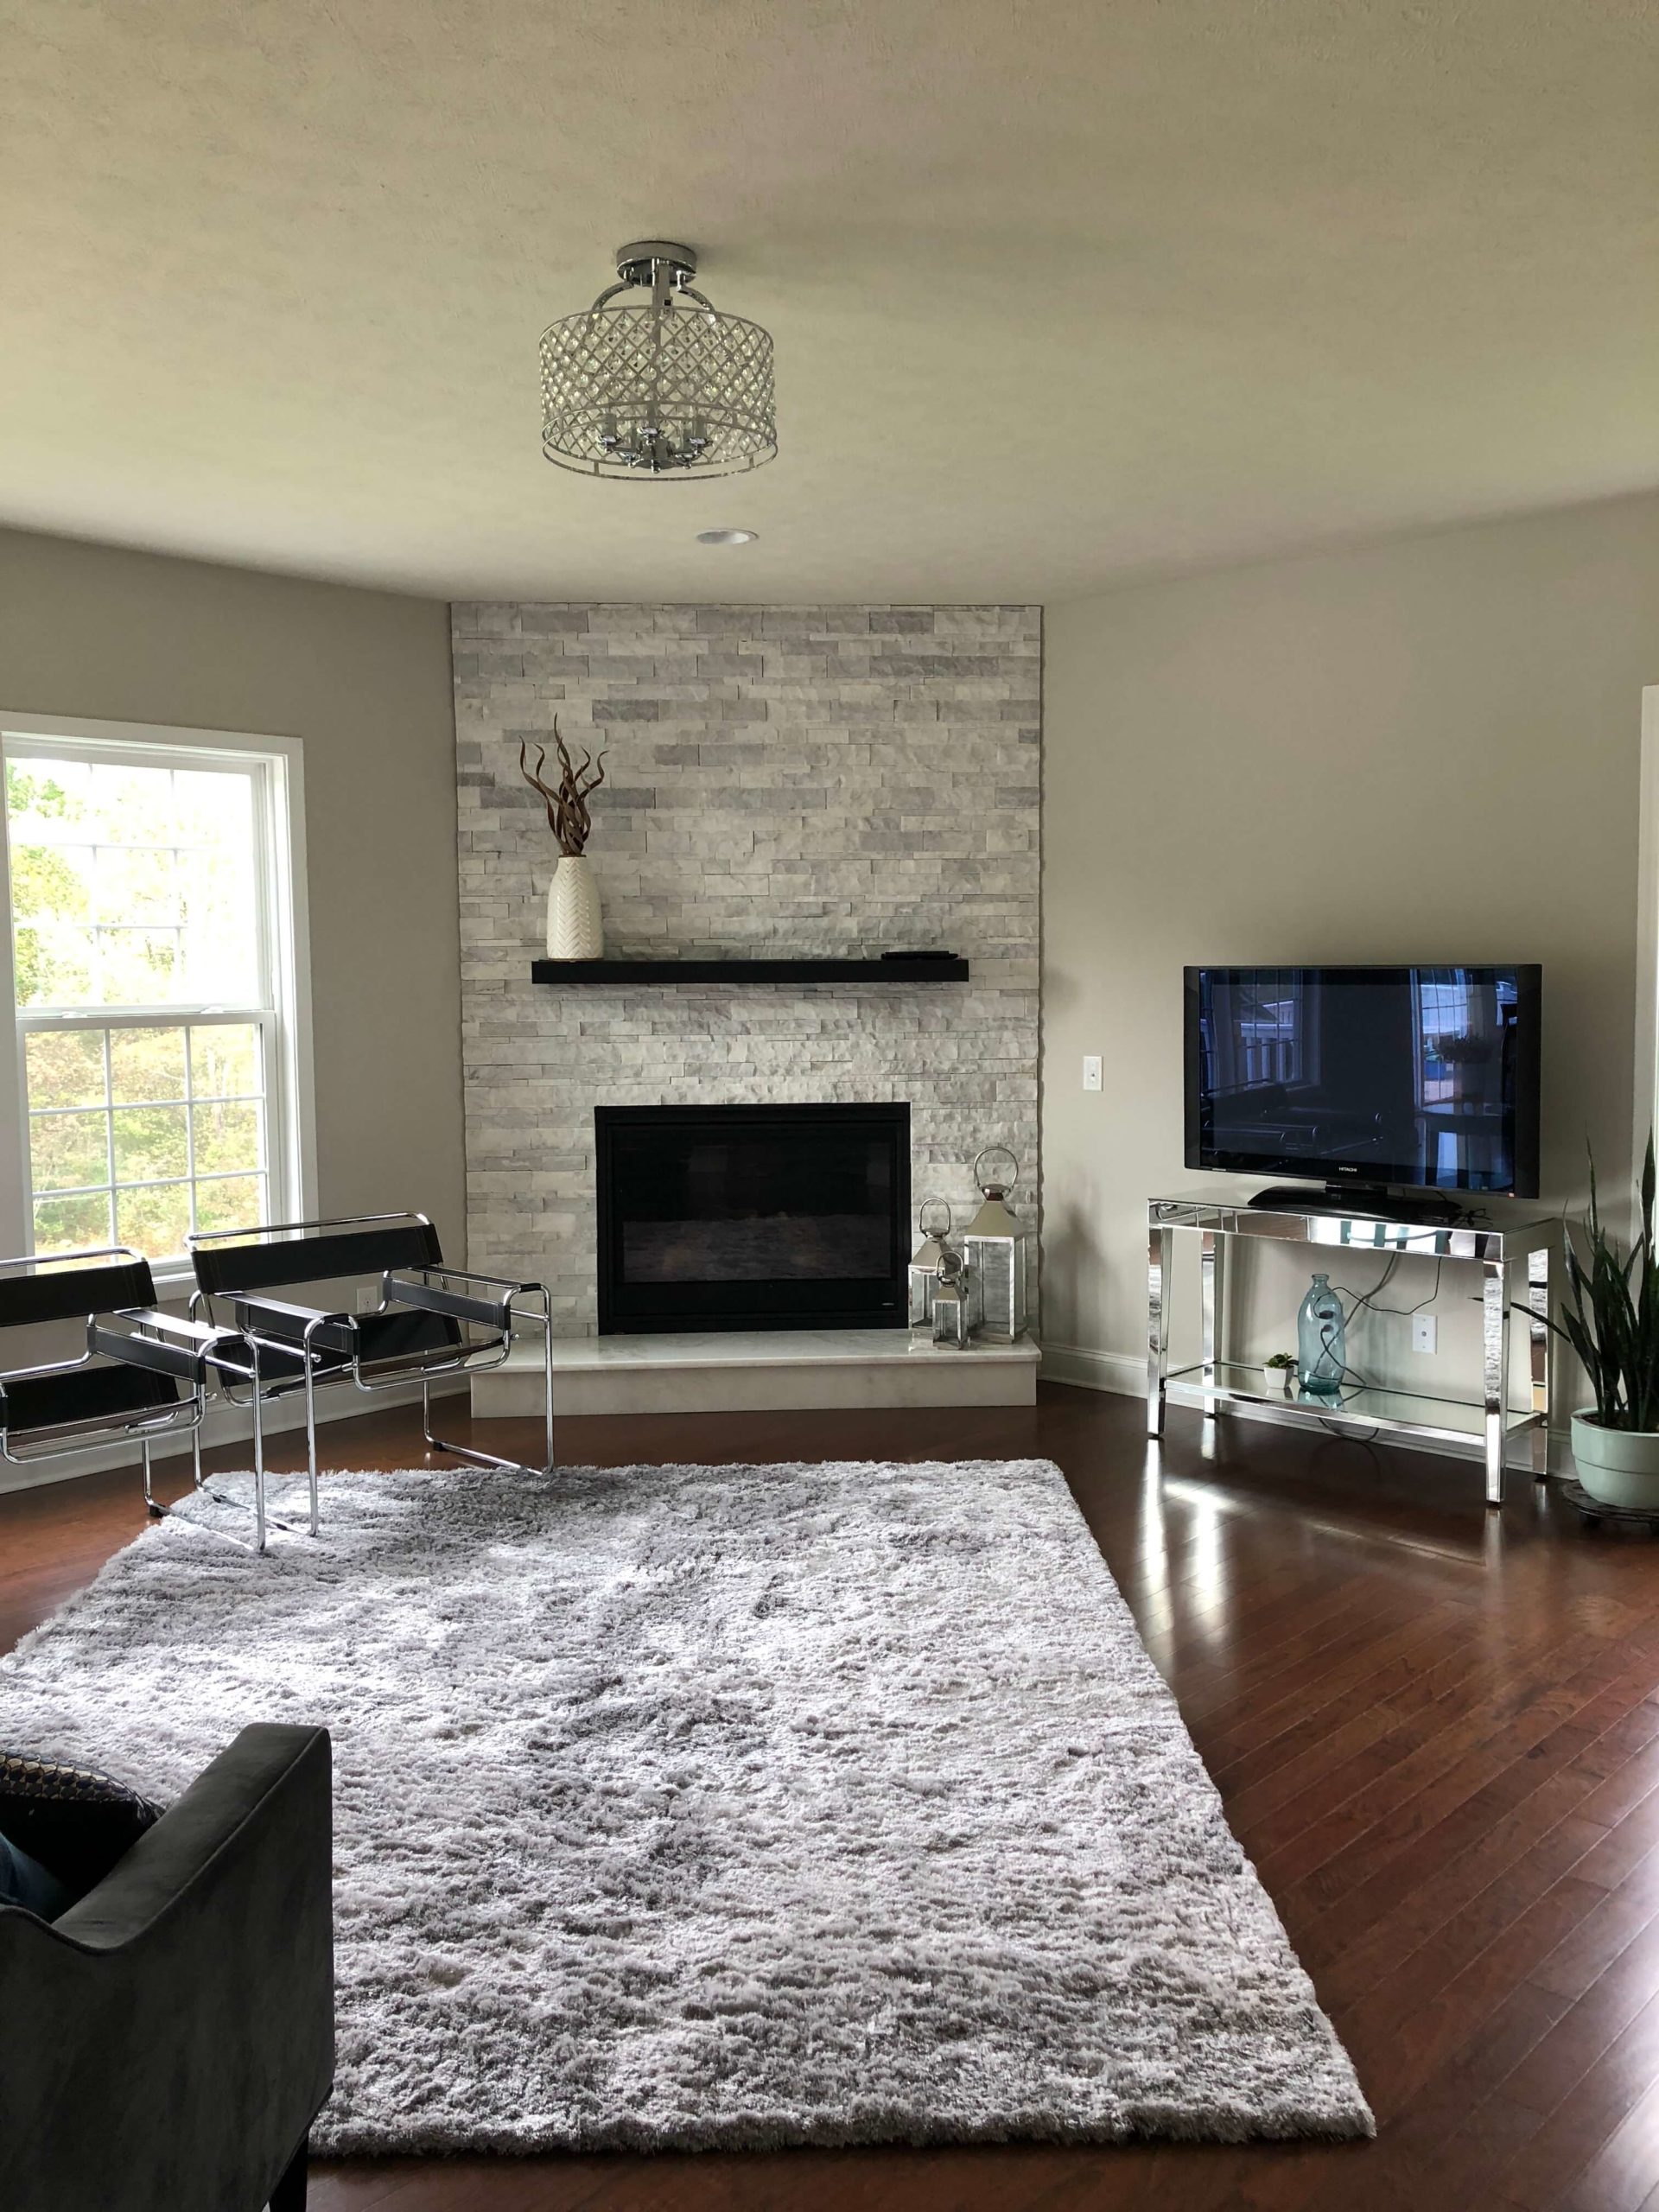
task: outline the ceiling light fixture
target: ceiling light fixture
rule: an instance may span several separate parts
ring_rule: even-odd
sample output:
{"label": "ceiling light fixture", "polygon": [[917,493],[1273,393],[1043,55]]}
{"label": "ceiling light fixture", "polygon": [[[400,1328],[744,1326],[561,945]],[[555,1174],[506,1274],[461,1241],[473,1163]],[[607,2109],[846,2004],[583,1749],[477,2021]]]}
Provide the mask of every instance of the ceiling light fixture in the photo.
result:
{"label": "ceiling light fixture", "polygon": [[[557,466],[601,477],[729,474],[753,469],[776,455],[772,340],[759,325],[716,311],[692,283],[698,264],[693,249],[665,241],[645,239],[617,250],[618,283],[601,292],[588,309],[551,324],[540,339],[543,454]],[[620,301],[618,296],[640,289],[648,300]]]}
{"label": "ceiling light fixture", "polygon": [[725,546],[744,545],[758,541],[759,532],[743,528],[712,528],[698,531],[696,537],[697,543],[707,545]]}

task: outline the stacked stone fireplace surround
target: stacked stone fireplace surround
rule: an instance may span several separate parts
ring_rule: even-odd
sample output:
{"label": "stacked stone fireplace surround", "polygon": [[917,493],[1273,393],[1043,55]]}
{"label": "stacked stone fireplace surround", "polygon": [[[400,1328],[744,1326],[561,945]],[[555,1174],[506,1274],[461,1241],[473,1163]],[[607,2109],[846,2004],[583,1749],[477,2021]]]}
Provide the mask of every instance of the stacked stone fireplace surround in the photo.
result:
{"label": "stacked stone fireplace surround", "polygon": [[[1020,606],[794,607],[478,603],[454,607],[469,1264],[550,1284],[560,1334],[586,1336],[596,1328],[594,1106],[908,1099],[912,1108],[913,1196],[944,1195],[962,1214],[975,1199],[969,1164],[982,1145],[1007,1143],[1022,1162],[1015,1204],[1033,1220],[1038,1205],[1039,885],[1041,730],[1041,610]],[[552,747],[554,718],[571,750],[606,753],[588,854],[602,897],[607,957],[855,957],[911,947],[949,948],[973,963],[968,984],[546,986],[531,982],[529,964],[543,952],[545,896],[556,855],[540,801],[519,778],[519,743]]]}

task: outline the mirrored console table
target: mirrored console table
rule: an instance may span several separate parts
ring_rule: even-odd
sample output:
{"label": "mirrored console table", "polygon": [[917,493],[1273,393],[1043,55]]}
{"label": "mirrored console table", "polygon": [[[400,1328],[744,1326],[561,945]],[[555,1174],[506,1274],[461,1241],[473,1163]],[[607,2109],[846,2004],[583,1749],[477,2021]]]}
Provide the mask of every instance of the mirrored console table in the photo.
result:
{"label": "mirrored console table", "polygon": [[[1533,1474],[1545,1475],[1554,1340],[1546,1326],[1551,1260],[1562,1230],[1553,1217],[1475,1226],[1390,1221],[1330,1211],[1332,1202],[1311,1195],[1308,1208],[1255,1209],[1242,1202],[1202,1197],[1155,1198],[1148,1201],[1148,1428],[1153,1438],[1161,1434],[1169,1394],[1200,1402],[1207,1417],[1230,1407],[1477,1449],[1484,1459],[1487,1503],[1501,1505],[1511,1439],[1529,1431]],[[1355,1384],[1332,1395],[1303,1394],[1293,1376],[1287,1390],[1276,1370],[1229,1359],[1226,1296],[1229,1253],[1249,1239],[1313,1246],[1312,1267],[1327,1270],[1348,1255],[1416,1256],[1479,1267],[1482,1315],[1479,1395],[1462,1398]],[[1190,1239],[1196,1250],[1199,1359],[1185,1366],[1169,1364],[1176,1238]],[[1523,1402],[1512,1402],[1511,1344],[1517,1320],[1524,1332],[1527,1363]]]}

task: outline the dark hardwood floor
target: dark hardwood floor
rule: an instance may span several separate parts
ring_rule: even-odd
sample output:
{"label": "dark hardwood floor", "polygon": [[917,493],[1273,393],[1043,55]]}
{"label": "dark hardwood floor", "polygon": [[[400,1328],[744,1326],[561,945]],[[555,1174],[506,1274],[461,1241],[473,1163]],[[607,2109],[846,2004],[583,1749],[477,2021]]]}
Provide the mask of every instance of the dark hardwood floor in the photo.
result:
{"label": "dark hardwood floor", "polygon": [[[346,2163],[318,2170],[315,2212],[694,2212],[774,2206],[1063,2212],[1081,2206],[1162,2212],[1373,2212],[1403,2205],[1414,2212],[1659,2212],[1659,1548],[1582,1533],[1571,1512],[1520,1474],[1503,1514],[1487,1514],[1473,1467],[1310,1433],[1175,1414],[1162,1448],[1147,1447],[1135,1402],[1046,1387],[1035,1410],[565,1421],[559,1435],[566,1462],[1050,1455],[1062,1465],[1379,2114],[1379,2141],[1348,2146],[1053,2148]],[[10,1646],[143,1524],[133,1477],[105,1477],[0,1497],[0,1644]],[[391,1414],[327,1429],[330,1461],[358,1468],[417,1461],[413,1420]]]}

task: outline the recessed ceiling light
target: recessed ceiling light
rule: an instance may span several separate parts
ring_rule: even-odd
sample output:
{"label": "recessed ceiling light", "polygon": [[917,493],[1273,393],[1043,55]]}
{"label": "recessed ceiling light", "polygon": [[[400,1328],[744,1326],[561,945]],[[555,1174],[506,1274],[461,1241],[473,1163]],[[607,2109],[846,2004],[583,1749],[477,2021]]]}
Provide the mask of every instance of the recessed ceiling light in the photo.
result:
{"label": "recessed ceiling light", "polygon": [[699,531],[696,535],[697,543],[708,545],[736,546],[758,541],[759,532],[743,528],[714,528]]}

